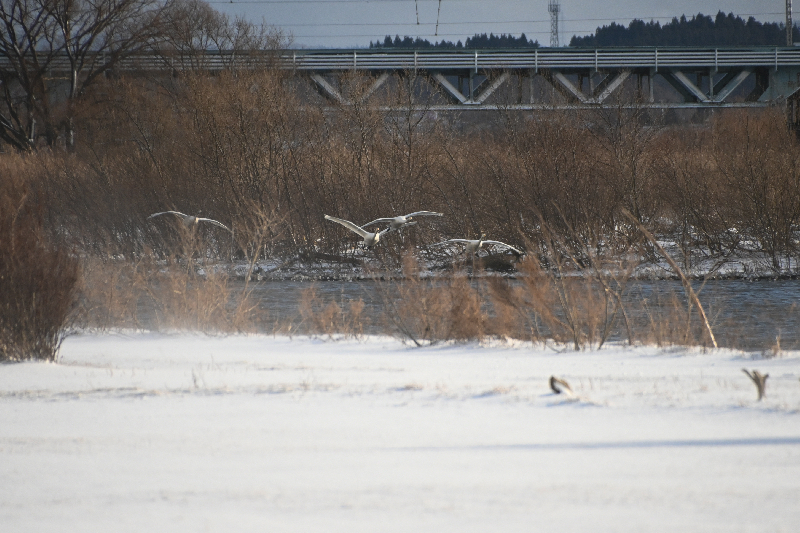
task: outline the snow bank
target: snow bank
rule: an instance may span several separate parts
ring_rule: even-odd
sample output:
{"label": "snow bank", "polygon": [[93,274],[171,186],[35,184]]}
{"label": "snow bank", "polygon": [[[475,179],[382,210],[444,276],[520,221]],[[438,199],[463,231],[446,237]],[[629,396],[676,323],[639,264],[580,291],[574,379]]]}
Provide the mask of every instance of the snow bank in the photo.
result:
{"label": "snow bank", "polygon": [[[360,341],[258,336],[214,337],[134,333],[71,337],[64,343],[58,364],[26,363],[0,366],[0,523],[5,531],[409,531],[558,531],[562,532],[795,531],[800,517],[800,353],[764,360],[738,352],[614,347],[595,352],[573,352],[519,343],[492,343],[411,348],[389,338],[371,337]],[[760,402],[742,367],[770,373],[766,398]],[[569,381],[575,395],[554,395],[547,384],[552,374]]]}

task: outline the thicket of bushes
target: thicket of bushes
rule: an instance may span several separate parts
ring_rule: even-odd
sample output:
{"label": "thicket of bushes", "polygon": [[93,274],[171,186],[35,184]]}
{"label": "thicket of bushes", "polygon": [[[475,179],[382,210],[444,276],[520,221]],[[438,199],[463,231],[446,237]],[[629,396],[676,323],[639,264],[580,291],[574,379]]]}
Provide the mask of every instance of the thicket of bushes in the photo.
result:
{"label": "thicket of bushes", "polygon": [[[395,79],[383,92],[353,105],[334,107],[302,89],[307,86],[292,73],[272,71],[232,71],[210,76],[198,71],[167,78],[108,78],[97,84],[75,109],[75,150],[45,149],[23,155],[7,152],[0,156],[4,176],[15,176],[35,219],[26,249],[56,254],[52,263],[31,259],[44,277],[74,276],[74,257],[144,266],[154,258],[173,258],[187,238],[170,219],[146,220],[151,213],[172,209],[218,219],[234,229],[234,237],[212,226],[201,226],[189,256],[199,260],[235,256],[252,261],[263,256],[313,259],[316,254],[340,254],[356,237],[323,219],[325,213],[362,223],[381,217],[425,209],[444,212],[445,217],[427,220],[400,238],[389,238],[374,252],[384,261],[397,266],[410,250],[451,237],[486,236],[525,248],[546,270],[561,262],[571,268],[596,267],[610,260],[657,259],[636,226],[622,214],[624,209],[660,238],[672,242],[682,268],[689,270],[701,258],[721,263],[745,253],[778,274],[796,273],[799,250],[796,232],[800,223],[800,151],[779,110],[721,111],[701,126],[667,127],[660,123],[660,113],[625,102],[608,109],[568,112],[486,112],[477,120],[425,110],[424,81],[411,75]],[[233,329],[249,329],[254,322],[246,295],[236,304],[224,285],[218,292],[226,307],[238,309]],[[200,281],[189,269],[180,280],[142,276],[175,292],[177,282],[195,299]],[[354,75],[344,78],[340,89],[347,95],[364,94],[372,80]],[[180,307],[188,317],[194,308],[184,301],[164,303],[164,310]],[[15,234],[4,227],[5,249],[18,250]],[[230,328],[205,318],[201,329]],[[134,270],[115,281],[121,287],[136,276]],[[521,296],[506,295],[509,310]],[[57,281],[47,291],[69,287]],[[69,302],[69,294],[59,292],[58,301]],[[408,111],[410,102],[424,105],[418,110]]]}
{"label": "thicket of bushes", "polygon": [[12,173],[0,171],[3,176],[0,186],[0,362],[33,359],[54,360],[75,308],[79,275],[79,264],[77,259],[62,247],[55,246],[48,238],[43,226],[43,213],[45,206],[32,197],[30,189]]}
{"label": "thicket of bushes", "polygon": [[[446,216],[419,225],[403,239],[387,239],[380,252],[399,261],[402,249],[451,237],[487,236],[519,246],[527,242],[543,247],[543,224],[558,234],[580,264],[586,264],[587,245],[600,255],[617,254],[642,238],[620,213],[624,207],[658,236],[675,242],[684,268],[701,259],[725,260],[742,252],[761,261],[775,273],[794,273],[800,248],[795,234],[800,222],[800,149],[777,109],[719,111],[705,125],[661,126],[659,111],[625,107],[579,112],[485,113],[477,125],[460,116],[403,110],[422,82],[411,77],[399,79],[392,90],[367,102],[335,109],[298,89],[299,81],[287,72],[237,72],[211,76],[192,74],[165,80],[109,80],[76,121],[79,143],[74,154],[45,151],[26,156],[2,155],[8,171],[20,176],[38,199],[52,237],[86,253],[136,257],[148,248],[166,253],[172,225],[164,221],[146,221],[149,214],[169,209],[216,218],[237,230],[256,211],[269,214],[277,222],[271,225],[267,253],[285,257],[317,251],[335,254],[355,237],[322,217],[329,214],[362,223],[381,217],[424,209],[442,211]],[[211,228],[207,253],[228,257],[231,242]],[[365,92],[369,80],[353,77],[343,81],[344,93]]]}

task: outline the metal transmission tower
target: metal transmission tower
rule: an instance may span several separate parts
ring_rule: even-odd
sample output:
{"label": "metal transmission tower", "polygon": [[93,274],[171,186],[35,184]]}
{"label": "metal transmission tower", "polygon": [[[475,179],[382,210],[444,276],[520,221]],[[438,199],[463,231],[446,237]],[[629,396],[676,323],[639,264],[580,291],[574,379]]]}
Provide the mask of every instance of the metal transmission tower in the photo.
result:
{"label": "metal transmission tower", "polygon": [[786,0],[786,46],[793,46],[793,33],[792,10],[792,0]]}
{"label": "metal transmission tower", "polygon": [[[550,14],[551,22],[551,26],[550,47],[559,47],[559,23],[560,5],[559,0],[549,0],[548,10]],[[791,2],[791,0],[787,0],[787,2]]]}

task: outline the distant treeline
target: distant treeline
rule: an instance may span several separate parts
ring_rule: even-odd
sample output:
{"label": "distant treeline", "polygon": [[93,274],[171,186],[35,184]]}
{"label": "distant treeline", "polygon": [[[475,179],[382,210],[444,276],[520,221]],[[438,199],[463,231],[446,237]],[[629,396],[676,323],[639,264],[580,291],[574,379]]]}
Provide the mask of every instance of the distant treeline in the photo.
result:
{"label": "distant treeline", "polygon": [[[688,19],[683,15],[662,26],[658,21],[645,22],[636,18],[627,27],[613,22],[607,26],[599,27],[595,34],[582,37],[573,36],[569,46],[578,47],[649,46],[755,46],[759,45],[782,46],[786,44],[785,24],[772,22],[762,23],[750,17],[746,20],[732,13],[726,14],[721,11],[715,17],[699,14]],[[793,42],[800,42],[800,31],[795,24]]]}
{"label": "distant treeline", "polygon": [[[761,23],[751,16],[746,20],[732,13],[726,14],[721,11],[714,17],[700,13],[690,18],[683,15],[662,26],[660,22],[635,19],[627,26],[615,23],[597,28],[594,35],[572,37],[569,45],[573,47],[656,46],[784,46],[786,42],[785,24],[773,22]],[[538,41],[528,39],[524,33],[518,37],[508,34],[495,35],[483,33],[455,43],[444,40],[432,43],[419,37],[386,36],[383,41],[370,42],[370,48],[464,49],[505,48],[540,48]],[[800,30],[795,24],[793,42],[800,42]]]}
{"label": "distant treeline", "polygon": [[511,48],[539,48],[539,41],[529,40],[524,33],[517,37],[505,34],[497,35],[484,33],[475,35],[466,39],[463,44],[460,40],[455,43],[444,40],[432,43],[426,39],[414,38],[407,36],[401,39],[398,35],[393,38],[387,35],[382,42],[378,41],[370,42],[370,48],[411,48],[456,49]]}

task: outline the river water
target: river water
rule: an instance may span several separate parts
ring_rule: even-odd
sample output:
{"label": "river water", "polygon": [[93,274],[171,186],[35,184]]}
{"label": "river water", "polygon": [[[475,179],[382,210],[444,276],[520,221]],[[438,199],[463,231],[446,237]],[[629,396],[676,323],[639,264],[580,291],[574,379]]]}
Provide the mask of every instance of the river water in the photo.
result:
{"label": "river water", "polygon": [[[767,350],[779,344],[781,349],[800,349],[800,280],[712,280],[703,285],[694,283],[719,345],[751,351]],[[269,312],[270,320],[276,322],[288,322],[298,318],[303,292],[313,286],[317,298],[317,307],[331,302],[341,304],[360,299],[365,303],[364,313],[372,318],[382,316],[387,295],[392,293],[392,282],[358,281],[268,281],[255,284],[253,294],[259,301],[261,307]],[[672,294],[683,300],[684,291],[679,281],[633,281],[624,293],[624,302],[631,321],[640,323],[660,314],[667,314],[673,303]],[[365,333],[382,333],[379,320],[365,328]],[[623,336],[621,321],[616,339]]]}

